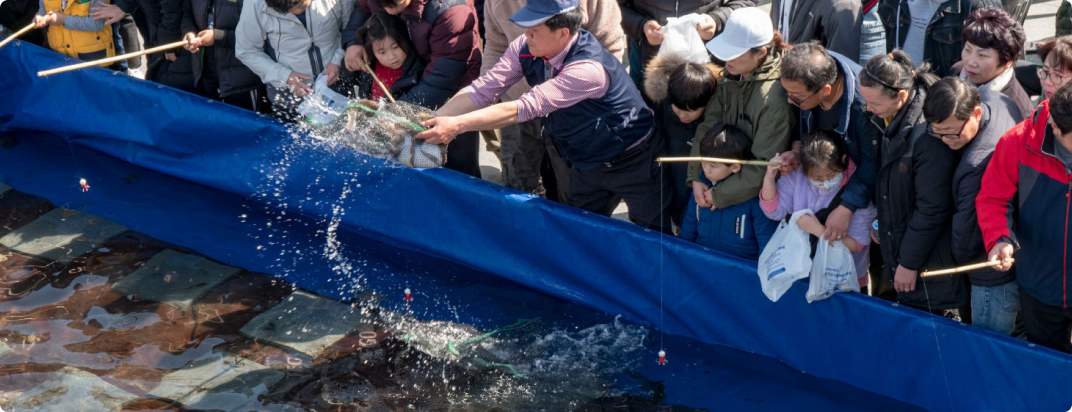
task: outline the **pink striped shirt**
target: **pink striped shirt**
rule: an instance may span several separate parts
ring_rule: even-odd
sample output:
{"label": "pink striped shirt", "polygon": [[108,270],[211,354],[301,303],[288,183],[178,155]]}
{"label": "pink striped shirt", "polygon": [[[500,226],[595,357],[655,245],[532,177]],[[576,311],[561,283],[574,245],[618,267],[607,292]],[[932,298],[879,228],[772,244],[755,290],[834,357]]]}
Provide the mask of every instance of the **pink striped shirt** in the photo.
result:
{"label": "pink striped shirt", "polygon": [[[575,33],[566,48],[548,62],[558,74],[548,81],[534,87],[516,100],[518,107],[518,122],[524,122],[537,117],[543,117],[558,109],[568,107],[587,99],[605,96],[609,83],[608,73],[600,64],[591,60],[575,61],[563,67],[563,61],[578,37]],[[526,42],[523,34],[512,42],[502,57],[494,66],[470,85],[461,90],[471,98],[478,109],[494,104],[511,86],[524,79],[519,58],[521,48]]]}

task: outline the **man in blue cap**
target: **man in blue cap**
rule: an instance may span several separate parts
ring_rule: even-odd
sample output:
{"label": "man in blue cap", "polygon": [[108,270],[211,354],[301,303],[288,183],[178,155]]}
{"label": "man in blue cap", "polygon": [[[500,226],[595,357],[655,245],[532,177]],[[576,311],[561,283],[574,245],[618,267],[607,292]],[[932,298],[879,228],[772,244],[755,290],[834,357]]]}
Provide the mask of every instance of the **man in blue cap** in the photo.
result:
{"label": "man in blue cap", "polygon": [[[662,188],[663,177],[655,160],[660,155],[664,145],[653,132],[652,114],[622,65],[587,31],[580,29],[584,16],[576,0],[529,0],[525,6],[510,18],[512,22],[526,29],[524,35],[514,40],[496,65],[456,95],[436,112],[440,116],[425,122],[431,129],[416,136],[434,144],[450,143],[459,133],[492,129],[541,117],[546,131],[564,159],[575,167],[568,197],[570,205],[608,216],[621,199],[628,204],[630,220],[645,227],[670,233],[669,215],[663,212],[670,202],[670,190]],[[533,88],[514,101],[496,103],[501,95],[523,78]]]}

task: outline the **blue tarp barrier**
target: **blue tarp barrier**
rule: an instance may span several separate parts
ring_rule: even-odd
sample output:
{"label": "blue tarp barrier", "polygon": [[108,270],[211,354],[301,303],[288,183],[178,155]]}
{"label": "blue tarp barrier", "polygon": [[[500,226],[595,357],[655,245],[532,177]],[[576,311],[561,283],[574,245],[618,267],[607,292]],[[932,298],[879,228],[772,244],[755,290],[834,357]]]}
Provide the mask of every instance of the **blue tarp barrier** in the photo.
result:
{"label": "blue tarp barrier", "polygon": [[[664,331],[772,357],[809,374],[839,381],[933,410],[1066,411],[1072,403],[1072,357],[927,314],[856,294],[842,294],[809,305],[804,299],[805,285],[797,284],[776,304],[761,293],[753,264],[622,222],[586,213],[443,169],[407,169],[349,151],[314,142],[260,116],[179,91],[96,68],[38,78],[35,72],[71,63],[54,53],[16,41],[0,50],[0,132],[49,133],[69,142],[54,149],[75,152],[82,145],[142,167],[314,217],[335,215],[347,229],[487,271],[544,292],[610,313],[618,313],[653,324]],[[76,190],[77,175],[68,182],[56,182]],[[331,209],[341,205],[347,213],[337,217]],[[234,262],[256,269],[258,262]],[[123,224],[122,214],[108,217]],[[339,199],[343,187],[351,192]]]}

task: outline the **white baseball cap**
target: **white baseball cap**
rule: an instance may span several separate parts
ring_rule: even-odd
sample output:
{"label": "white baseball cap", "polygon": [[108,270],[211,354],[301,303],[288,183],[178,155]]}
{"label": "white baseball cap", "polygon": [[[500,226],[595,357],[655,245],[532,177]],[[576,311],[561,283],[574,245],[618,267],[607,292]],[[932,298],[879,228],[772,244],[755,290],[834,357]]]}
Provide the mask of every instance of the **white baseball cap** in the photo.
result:
{"label": "white baseball cap", "polygon": [[773,39],[774,32],[772,22],[769,15],[755,6],[733,10],[727,19],[722,33],[715,37],[706,44],[707,49],[718,59],[724,61],[733,60],[753,48],[769,44]]}

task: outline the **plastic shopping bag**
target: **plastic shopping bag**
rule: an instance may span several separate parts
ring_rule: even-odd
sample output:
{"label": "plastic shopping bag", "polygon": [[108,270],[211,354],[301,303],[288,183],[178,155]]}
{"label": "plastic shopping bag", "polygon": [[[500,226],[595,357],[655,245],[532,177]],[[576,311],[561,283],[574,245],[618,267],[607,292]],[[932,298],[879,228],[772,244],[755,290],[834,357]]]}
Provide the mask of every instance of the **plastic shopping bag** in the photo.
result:
{"label": "plastic shopping bag", "polygon": [[659,32],[664,38],[659,50],[658,55],[672,55],[680,57],[688,61],[703,64],[711,61],[704,43],[695,27],[703,20],[701,15],[693,13],[678,18],[668,18],[667,23]]}
{"label": "plastic shopping bag", "polygon": [[303,115],[307,122],[317,126],[325,125],[331,122],[345,111],[348,104],[348,99],[344,96],[330,89],[327,84],[327,75],[320,75],[313,84],[313,93],[306,97],[296,109],[299,114]]}
{"label": "plastic shopping bag", "polygon": [[857,276],[856,266],[851,253],[841,241],[836,241],[833,246],[829,246],[829,242],[821,239],[817,245],[810,274],[809,286],[806,296],[808,302],[825,299],[838,292],[851,291],[859,291],[859,284]]}
{"label": "plastic shopping bag", "polygon": [[792,285],[796,280],[808,277],[812,264],[810,256],[811,247],[809,240],[809,234],[800,229],[796,222],[800,216],[813,213],[809,208],[794,213],[788,223],[784,222],[780,223],[772,238],[762,252],[758,262],[758,272],[763,292],[771,301],[776,302]]}

